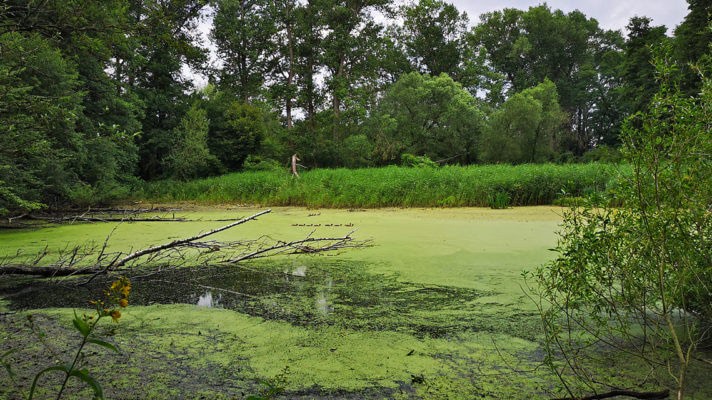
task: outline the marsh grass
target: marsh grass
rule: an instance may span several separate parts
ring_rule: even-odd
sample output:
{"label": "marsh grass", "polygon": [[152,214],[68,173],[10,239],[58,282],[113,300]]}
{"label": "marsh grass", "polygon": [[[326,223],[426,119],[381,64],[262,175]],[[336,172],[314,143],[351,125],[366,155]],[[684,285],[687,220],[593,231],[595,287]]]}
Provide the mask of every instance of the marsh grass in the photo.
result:
{"label": "marsh grass", "polygon": [[161,202],[190,201],[210,204],[225,203],[239,203],[281,206],[298,206],[332,208],[425,207],[488,207],[493,205],[492,198],[508,199],[509,206],[548,205],[563,196],[582,196],[607,190],[623,167],[609,164],[571,164],[565,165],[539,164],[525,165],[446,166],[439,168],[417,168],[391,167],[360,169],[315,169],[302,173],[300,178],[295,178],[285,172],[263,171],[236,173],[188,182],[164,181],[148,183],[135,195],[138,199]]}

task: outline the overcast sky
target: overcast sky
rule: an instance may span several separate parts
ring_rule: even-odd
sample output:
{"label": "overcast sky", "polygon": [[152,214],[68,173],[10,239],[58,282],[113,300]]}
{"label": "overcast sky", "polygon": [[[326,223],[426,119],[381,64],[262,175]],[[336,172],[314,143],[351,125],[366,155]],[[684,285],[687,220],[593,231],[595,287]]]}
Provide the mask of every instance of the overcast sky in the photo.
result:
{"label": "overcast sky", "polygon": [[[602,28],[623,31],[630,18],[634,16],[645,16],[653,19],[653,25],[665,25],[668,29],[668,34],[671,35],[674,28],[679,25],[687,14],[687,2],[683,0],[620,0],[616,1],[608,0],[599,1],[593,0],[550,0],[546,2],[552,10],[559,9],[567,13],[577,9],[590,18],[596,19]],[[446,0],[456,6],[459,10],[467,12],[472,24],[479,23],[479,16],[484,13],[505,8],[514,8],[526,10],[531,6],[540,5],[543,1],[521,0]]]}

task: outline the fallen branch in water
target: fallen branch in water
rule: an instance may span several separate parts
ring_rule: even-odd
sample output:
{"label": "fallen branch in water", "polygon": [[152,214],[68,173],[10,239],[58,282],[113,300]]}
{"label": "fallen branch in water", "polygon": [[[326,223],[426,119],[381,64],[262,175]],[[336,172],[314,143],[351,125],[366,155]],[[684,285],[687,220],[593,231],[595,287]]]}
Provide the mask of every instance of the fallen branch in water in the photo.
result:
{"label": "fallen branch in water", "polygon": [[[226,260],[227,263],[236,263],[245,260],[287,253],[288,254],[311,254],[338,250],[351,247],[363,247],[365,244],[361,242],[354,242],[351,236],[355,231],[352,231],[342,237],[328,238],[311,238],[313,232],[309,234],[307,238],[289,242],[279,241],[275,244],[261,249]],[[314,247],[309,245],[318,243],[324,245]]]}
{"label": "fallen branch in water", "polygon": [[[112,234],[108,235],[98,253],[96,261],[87,266],[84,261],[88,256],[96,254],[97,248],[83,250],[78,246],[64,251],[57,262],[46,266],[39,266],[39,262],[47,255],[46,249],[30,263],[22,264],[8,264],[0,265],[0,274],[36,275],[46,277],[80,275],[91,275],[87,283],[99,275],[124,268],[135,260],[142,259],[148,264],[163,263],[176,266],[199,260],[203,264],[209,263],[218,264],[232,264],[251,259],[272,256],[280,254],[311,254],[334,251],[347,248],[363,247],[366,243],[353,241],[352,235],[354,230],[341,237],[314,238],[314,230],[306,238],[292,241],[268,240],[264,238],[248,241],[232,242],[202,241],[207,237],[253,220],[272,211],[268,209],[245,218],[240,219],[222,227],[189,237],[150,247],[129,253],[107,253],[107,247]],[[189,250],[198,251],[197,258],[190,258]]]}
{"label": "fallen branch in water", "polygon": [[614,390],[609,392],[582,397],[554,399],[557,400],[599,400],[622,396],[636,399],[651,400],[659,400],[668,399],[670,394],[670,390],[664,390],[657,392],[639,392],[627,390]]}

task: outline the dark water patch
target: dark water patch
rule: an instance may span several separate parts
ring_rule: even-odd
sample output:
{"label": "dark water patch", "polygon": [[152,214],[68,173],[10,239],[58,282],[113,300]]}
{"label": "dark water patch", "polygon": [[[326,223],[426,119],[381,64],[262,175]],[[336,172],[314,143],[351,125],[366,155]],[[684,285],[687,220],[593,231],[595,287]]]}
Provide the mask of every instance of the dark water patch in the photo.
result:
{"label": "dark water patch", "polygon": [[[419,284],[399,281],[397,275],[369,274],[366,263],[317,259],[298,259],[279,262],[255,262],[245,265],[229,267],[204,267],[172,269],[148,276],[130,276],[133,286],[130,301],[132,305],[172,304],[179,303],[218,308],[225,308],[271,320],[286,321],[297,326],[314,327],[328,325],[357,330],[393,331],[411,334],[420,337],[446,337],[468,331],[488,331],[508,333],[530,316],[509,315],[503,320],[493,316],[491,304],[485,309],[474,301],[489,293],[465,288]],[[8,307],[12,309],[32,309],[52,307],[80,308],[89,306],[89,300],[100,299],[111,279],[101,278],[86,286],[77,286],[78,280],[20,282],[16,285],[2,285],[0,295],[10,301]]]}

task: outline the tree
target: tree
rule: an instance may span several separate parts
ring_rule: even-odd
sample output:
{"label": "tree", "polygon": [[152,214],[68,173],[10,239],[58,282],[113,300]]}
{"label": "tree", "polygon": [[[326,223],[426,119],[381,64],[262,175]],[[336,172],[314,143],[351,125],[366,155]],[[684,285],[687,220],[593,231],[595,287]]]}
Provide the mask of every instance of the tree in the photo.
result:
{"label": "tree", "polygon": [[484,117],[478,108],[475,98],[445,74],[434,77],[413,72],[402,76],[385,94],[369,123],[369,131],[374,144],[375,157],[378,163],[385,164],[397,162],[403,153],[409,153],[420,156],[427,156],[432,159],[452,163],[460,162],[469,163],[475,162],[477,158],[477,144],[482,127]]}
{"label": "tree", "polygon": [[35,33],[23,34],[13,32],[0,35],[0,139],[3,144],[0,148],[0,212],[37,209],[43,205],[60,202],[69,198],[72,188],[79,183],[72,162],[80,150],[81,138],[75,128],[77,117],[81,112],[81,92],[77,92],[78,84],[76,70],[49,41]]}
{"label": "tree", "polygon": [[[678,92],[673,83],[677,71],[669,59],[657,58],[657,71],[663,79],[660,90],[651,101],[649,111],[628,118],[623,131],[623,153],[632,170],[632,175],[620,177],[613,201],[623,206],[613,208],[606,202],[594,202],[571,210],[565,218],[556,260],[536,271],[533,276],[542,300],[541,306],[549,353],[548,364],[557,371],[572,398],[580,396],[571,384],[573,378],[583,380],[588,390],[598,390],[598,378],[586,361],[592,352],[619,351],[638,361],[646,368],[635,369],[641,382],[664,381],[672,375],[678,399],[684,398],[688,373],[692,367],[702,368],[702,376],[709,375],[711,369],[708,363],[697,364],[697,354],[703,341],[709,340],[709,327],[712,320],[712,295],[710,290],[712,250],[709,241],[712,234],[712,178],[709,173],[712,162],[712,85],[708,79],[701,97],[691,98]],[[559,355],[567,360],[563,368],[553,360]]]}
{"label": "tree", "polygon": [[[326,86],[330,97],[331,109],[336,119],[337,124],[344,105],[344,101],[353,98],[358,92],[358,82],[365,80],[376,73],[373,67],[374,56],[370,50],[378,38],[381,28],[372,18],[370,11],[382,9],[391,3],[387,0],[363,0],[357,1],[329,0],[320,5],[320,11],[327,34],[322,41],[322,63],[328,73],[326,77]],[[338,129],[334,128],[335,140],[339,137]]]}
{"label": "tree", "polygon": [[216,4],[211,35],[217,48],[217,53],[223,63],[219,73],[219,89],[233,92],[242,102],[246,102],[257,97],[263,89],[265,78],[273,73],[279,59],[274,41],[277,31],[274,11],[271,5],[272,1],[262,0],[219,0]]}
{"label": "tree", "polygon": [[[712,74],[712,64],[710,46],[712,42],[712,31],[709,27],[712,23],[712,4],[707,0],[688,0],[688,13],[683,22],[674,30],[675,56],[680,66],[681,72],[680,85],[685,94],[692,96],[697,96],[702,86],[702,80],[699,72],[708,77]],[[703,71],[697,71],[700,67]]]}
{"label": "tree", "polygon": [[134,137],[141,129],[140,119],[142,115],[141,104],[133,92],[119,80],[113,78],[107,71],[115,65],[116,48],[125,48],[127,41],[124,29],[126,22],[125,4],[118,0],[97,1],[56,0],[26,2],[12,1],[6,5],[8,12],[0,15],[0,29],[38,34],[44,38],[77,72],[75,91],[81,94],[81,110],[77,111],[74,129],[78,135],[77,146],[72,162],[72,172],[82,184],[74,186],[69,195],[74,202],[93,203],[122,194],[122,187],[133,182],[137,164],[137,149],[133,143]]}
{"label": "tree", "polygon": [[206,51],[198,46],[196,25],[208,0],[128,0],[127,11],[129,18],[126,34],[130,40],[127,58],[123,64],[122,70],[127,84],[138,96],[144,107],[144,116],[141,121],[142,127],[141,135],[137,137],[140,156],[139,174],[146,179],[153,179],[162,176],[165,157],[169,154],[172,133],[191,104],[187,94],[192,85],[182,77],[181,70],[184,65],[201,70],[206,60]]}
{"label": "tree", "polygon": [[298,88],[297,83],[297,40],[298,16],[297,12],[298,2],[294,0],[276,0],[274,4],[274,19],[277,29],[275,46],[278,51],[278,58],[275,63],[272,77],[275,81],[270,88],[272,97],[282,104],[284,111],[287,129],[292,129],[295,103]]}
{"label": "tree", "polygon": [[624,46],[625,56],[622,65],[622,75],[624,82],[622,99],[628,107],[628,115],[645,111],[650,101],[659,90],[655,68],[652,62],[652,48],[660,45],[666,41],[666,26],[651,26],[652,19],[644,17],[632,17],[627,27],[628,37]]}
{"label": "tree", "polygon": [[570,118],[569,126],[576,135],[570,145],[570,150],[578,155],[595,144],[606,133],[592,130],[602,124],[592,124],[600,110],[609,109],[611,87],[608,76],[615,70],[610,68],[602,68],[602,61],[611,58],[607,54],[620,52],[622,41],[618,33],[601,31],[596,20],[588,18],[578,10],[565,14],[560,9],[552,12],[546,4],[526,10],[507,9],[485,14],[481,17],[482,23],[474,28],[470,42],[488,55],[486,60],[495,73],[501,73],[505,78],[509,94],[516,93],[538,84],[548,78],[557,86],[561,106]]}
{"label": "tree", "polygon": [[454,5],[438,0],[419,0],[421,1],[404,6],[401,11],[404,17],[403,26],[399,33],[405,46],[408,55],[419,72],[436,76],[442,73],[446,73],[457,81],[462,74],[462,67],[464,48],[464,41],[469,20],[465,12],[460,13]]}
{"label": "tree", "polygon": [[553,82],[547,80],[535,87],[523,91],[512,96],[496,111],[491,115],[485,129],[480,150],[482,160],[488,162],[529,163],[549,161],[553,159],[565,128],[566,116],[559,107],[557,91]]}
{"label": "tree", "polygon": [[219,162],[215,156],[210,153],[207,143],[209,124],[206,111],[194,104],[187,112],[174,132],[175,143],[170,154],[166,159],[167,165],[166,169],[170,177],[182,180],[187,180],[205,176],[212,172],[216,172]]}
{"label": "tree", "polygon": [[208,94],[208,98],[205,102],[205,107],[209,121],[209,126],[207,142],[210,153],[215,155],[225,169],[235,171],[241,169],[244,162],[248,155],[256,153],[260,147],[262,141],[267,133],[269,116],[265,110],[255,105],[235,100],[233,96],[226,92],[217,91]]}

